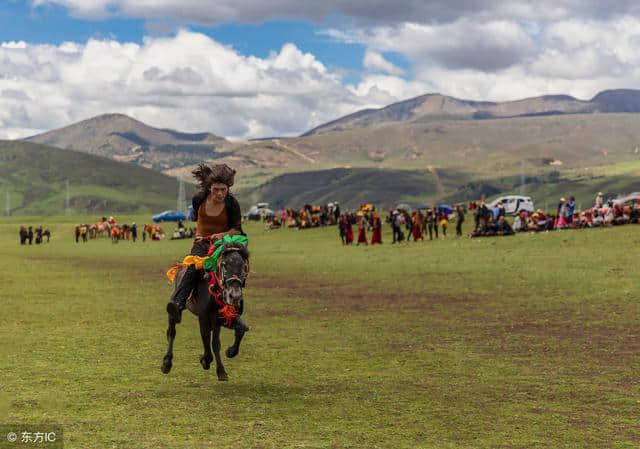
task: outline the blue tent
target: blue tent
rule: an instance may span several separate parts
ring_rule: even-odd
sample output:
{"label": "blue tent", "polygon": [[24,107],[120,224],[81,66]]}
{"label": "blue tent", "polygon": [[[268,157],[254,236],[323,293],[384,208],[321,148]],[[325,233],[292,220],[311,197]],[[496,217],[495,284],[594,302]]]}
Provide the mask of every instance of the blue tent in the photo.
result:
{"label": "blue tent", "polygon": [[446,212],[448,214],[453,214],[454,210],[451,206],[444,204],[440,204],[442,205],[438,205],[438,211],[442,213],[442,212]]}
{"label": "blue tent", "polygon": [[177,211],[172,211],[168,210],[154,216],[152,218],[154,222],[171,221],[176,222],[180,220],[186,220],[187,218],[184,213]]}

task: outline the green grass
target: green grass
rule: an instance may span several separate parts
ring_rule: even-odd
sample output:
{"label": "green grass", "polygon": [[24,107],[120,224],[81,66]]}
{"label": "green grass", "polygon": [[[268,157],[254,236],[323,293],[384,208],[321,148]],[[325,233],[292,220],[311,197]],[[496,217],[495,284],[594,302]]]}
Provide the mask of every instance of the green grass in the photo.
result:
{"label": "green grass", "polygon": [[[64,426],[67,448],[344,448],[570,448],[637,447],[640,443],[640,391],[638,384],[640,321],[637,252],[640,227],[633,225],[611,229],[557,232],[501,238],[469,239],[390,245],[387,233],[382,247],[341,247],[336,229],[263,231],[257,223],[248,225],[253,268],[246,291],[246,320],[251,326],[237,359],[225,360],[230,382],[217,382],[214,371],[203,371],[197,360],[202,351],[196,319],[188,313],[178,328],[173,371],[165,376],[158,369],[166,348],[164,307],[170,290],[162,272],[189,250],[187,240],[112,244],[105,240],[76,245],[72,239],[72,225],[83,217],[27,218],[29,224],[46,223],[54,233],[50,245],[20,247],[17,243],[18,218],[0,221],[2,295],[0,421],[25,423],[54,422]],[[232,340],[231,332],[223,331],[223,347]],[[120,218],[144,223],[144,216]]]}

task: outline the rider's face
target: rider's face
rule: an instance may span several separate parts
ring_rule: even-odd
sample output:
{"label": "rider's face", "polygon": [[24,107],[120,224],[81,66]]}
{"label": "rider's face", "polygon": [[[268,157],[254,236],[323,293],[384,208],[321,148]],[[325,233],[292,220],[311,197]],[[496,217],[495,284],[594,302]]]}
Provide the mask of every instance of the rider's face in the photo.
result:
{"label": "rider's face", "polygon": [[211,185],[210,192],[213,200],[218,203],[223,202],[226,197],[228,193],[228,186],[225,184],[219,183],[215,183]]}

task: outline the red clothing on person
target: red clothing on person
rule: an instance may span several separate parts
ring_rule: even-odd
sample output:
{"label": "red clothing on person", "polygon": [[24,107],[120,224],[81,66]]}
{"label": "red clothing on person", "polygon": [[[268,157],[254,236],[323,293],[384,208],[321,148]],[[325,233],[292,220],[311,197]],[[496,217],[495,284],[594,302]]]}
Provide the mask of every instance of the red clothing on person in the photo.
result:
{"label": "red clothing on person", "polygon": [[371,244],[382,244],[381,231],[381,222],[380,218],[374,218],[372,228],[373,226]]}
{"label": "red clothing on person", "polygon": [[346,234],[345,239],[346,237],[346,244],[352,244],[354,239],[354,237],[351,223],[348,223],[346,227]]}
{"label": "red clothing on person", "polygon": [[422,222],[422,220],[421,215],[414,211],[412,215],[412,232],[415,242],[419,239],[423,239]]}
{"label": "red clothing on person", "polygon": [[361,243],[368,244],[367,238],[366,235],[366,227],[364,224],[364,219],[359,226],[358,240],[357,243],[359,244]]}

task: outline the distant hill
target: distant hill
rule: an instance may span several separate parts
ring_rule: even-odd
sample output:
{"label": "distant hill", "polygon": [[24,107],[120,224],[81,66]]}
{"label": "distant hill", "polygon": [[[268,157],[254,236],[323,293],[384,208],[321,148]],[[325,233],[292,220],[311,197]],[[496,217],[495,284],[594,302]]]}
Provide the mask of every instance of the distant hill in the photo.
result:
{"label": "distant hill", "polygon": [[604,165],[640,159],[640,113],[608,113],[604,114],[584,114],[546,115],[484,120],[443,120],[420,119],[404,122],[389,122],[370,127],[348,129],[338,132],[325,132],[304,137],[258,141],[235,146],[222,160],[234,166],[261,169],[318,169],[344,166],[412,169],[433,166],[464,171],[486,171],[491,172],[520,171],[524,167],[527,171],[552,166],[567,168],[596,165]]}
{"label": "distant hill", "polygon": [[305,204],[324,204],[331,201],[339,201],[344,208],[353,210],[363,203],[373,203],[381,210],[386,211],[402,202],[415,206],[422,205],[465,203],[482,198],[492,199],[502,195],[523,193],[532,197],[536,206],[552,213],[560,197],[574,195],[582,208],[591,207],[596,193],[602,191],[606,197],[640,191],[640,161],[613,166],[563,171],[547,170],[529,174],[523,178],[517,175],[505,176],[499,174],[490,177],[451,170],[401,170],[366,168],[334,169],[289,173],[277,176],[257,187],[238,192],[244,204],[262,201],[268,202],[272,208],[291,207],[301,207]]}
{"label": "distant hill", "polygon": [[[65,214],[66,182],[69,181],[70,207],[74,213],[142,212],[156,213],[163,210],[175,208],[178,188],[178,180],[149,169],[88,154],[20,141],[0,141],[0,189],[4,203],[6,189],[10,194],[10,206],[12,215],[32,215]],[[193,186],[187,185],[187,196],[193,191]]]}
{"label": "distant hill", "polygon": [[444,182],[452,190],[466,179],[464,175],[451,172],[446,172],[436,175],[425,170],[389,170],[370,168],[338,168],[334,169],[290,173],[277,176],[254,189],[249,189],[240,193],[245,201],[250,199],[270,202],[271,207],[298,207],[307,203],[320,204],[337,201],[345,207],[357,208],[359,204],[373,202],[379,206],[392,207],[400,201],[423,201],[428,198],[434,198],[442,194],[440,183]]}
{"label": "distant hill", "polygon": [[154,128],[123,114],[105,114],[58,129],[27,138],[26,141],[79,151],[125,162],[130,162],[157,170],[168,169],[196,163],[204,159],[214,158],[216,149],[227,143],[225,139],[209,133],[185,133],[168,129]]}
{"label": "distant hill", "polygon": [[306,136],[351,129],[372,127],[391,122],[406,122],[415,120],[462,119],[483,119],[585,113],[633,113],[640,112],[640,91],[626,89],[603,91],[588,101],[580,100],[567,95],[550,95],[506,102],[492,102],[463,100],[439,94],[428,94],[392,104],[382,108],[362,110],[319,126],[301,135]]}

